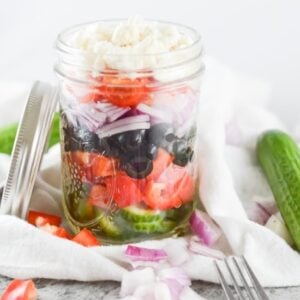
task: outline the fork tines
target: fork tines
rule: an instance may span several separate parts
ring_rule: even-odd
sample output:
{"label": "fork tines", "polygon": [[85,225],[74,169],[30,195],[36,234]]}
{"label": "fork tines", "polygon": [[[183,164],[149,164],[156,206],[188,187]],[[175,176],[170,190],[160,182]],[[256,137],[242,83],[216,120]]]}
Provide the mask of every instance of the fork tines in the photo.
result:
{"label": "fork tines", "polygon": [[[224,259],[224,264],[238,298],[242,300],[247,299],[255,300],[256,299],[263,300],[267,300],[269,299],[249,265],[244,256],[238,257],[231,256]],[[232,300],[236,299],[232,290],[229,285],[223,272],[221,268],[221,263],[215,260],[214,262],[217,270],[219,279],[227,299]],[[253,287],[251,289],[250,285]]]}

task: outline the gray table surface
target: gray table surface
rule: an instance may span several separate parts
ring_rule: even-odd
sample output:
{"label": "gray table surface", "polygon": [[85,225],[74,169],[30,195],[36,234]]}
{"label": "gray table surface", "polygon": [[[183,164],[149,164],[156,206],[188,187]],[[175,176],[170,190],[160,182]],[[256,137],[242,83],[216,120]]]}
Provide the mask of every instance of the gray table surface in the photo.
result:
{"label": "gray table surface", "polygon": [[[119,288],[119,283],[113,282],[95,282],[87,283],[71,281],[60,281],[41,279],[37,279],[35,282],[38,289],[38,300],[58,300],[62,299],[71,300],[99,300],[108,295],[116,299],[118,298]],[[208,300],[218,300],[225,299],[221,288],[217,285],[199,281],[195,281],[193,284],[193,289]],[[292,287],[288,288],[277,288],[267,289],[267,293],[271,300],[295,300],[300,299],[300,287]],[[10,280],[8,278],[0,277],[0,291],[4,291],[3,290]]]}

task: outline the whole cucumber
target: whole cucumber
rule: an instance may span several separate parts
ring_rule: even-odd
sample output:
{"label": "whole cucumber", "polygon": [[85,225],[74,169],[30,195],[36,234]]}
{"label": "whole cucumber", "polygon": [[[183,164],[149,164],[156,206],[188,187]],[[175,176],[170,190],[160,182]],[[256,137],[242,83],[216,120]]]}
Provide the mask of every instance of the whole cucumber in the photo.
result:
{"label": "whole cucumber", "polygon": [[294,140],[290,136],[283,132],[276,130],[264,132],[258,140],[256,149],[257,151],[257,158],[265,173],[278,207],[298,250],[300,250],[300,152],[298,147]]}

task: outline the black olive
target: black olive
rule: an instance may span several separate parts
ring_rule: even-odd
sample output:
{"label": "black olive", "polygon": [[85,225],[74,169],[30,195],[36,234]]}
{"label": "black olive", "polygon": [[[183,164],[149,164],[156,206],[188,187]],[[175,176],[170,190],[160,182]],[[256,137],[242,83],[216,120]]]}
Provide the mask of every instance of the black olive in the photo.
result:
{"label": "black olive", "polygon": [[183,156],[181,157],[175,157],[173,161],[173,163],[182,167],[186,166],[188,164],[189,158],[187,156]]}
{"label": "black olive", "polygon": [[156,145],[152,144],[148,145],[148,146],[146,150],[146,154],[147,158],[148,158],[152,160],[156,159],[158,151],[158,147]]}
{"label": "black olive", "polygon": [[139,149],[141,146],[143,142],[146,130],[136,130],[135,131],[131,131],[126,134],[125,148],[130,151],[133,151]]}
{"label": "black olive", "polygon": [[165,123],[160,123],[152,126],[151,127],[148,131],[147,136],[147,141],[150,143],[157,145],[162,145],[160,144],[164,141],[165,137],[173,133],[173,129],[171,124]]}
{"label": "black olive", "polygon": [[123,170],[126,172],[129,177],[137,179],[141,179],[146,177],[151,173],[153,168],[153,164],[151,160],[145,157],[135,157],[123,165],[122,166]]}
{"label": "black olive", "polygon": [[190,150],[188,150],[189,148],[186,141],[179,139],[175,141],[174,140],[173,147],[173,152],[175,155],[175,157],[178,153],[179,155],[181,154],[185,154]]}
{"label": "black olive", "polygon": [[98,148],[99,140],[98,135],[94,133],[84,129],[80,129],[77,131],[75,131],[75,134],[77,134],[78,139],[77,139],[80,145],[80,150],[87,152],[98,152]]}
{"label": "black olive", "polygon": [[106,156],[107,156],[111,157],[109,156],[115,156],[111,154],[113,154],[113,153],[112,149],[108,142],[107,138],[102,138],[100,139],[99,140],[98,145],[97,152]]}
{"label": "black olive", "polygon": [[194,151],[189,147],[187,154],[188,156],[189,161],[191,161],[193,157],[194,153]]}

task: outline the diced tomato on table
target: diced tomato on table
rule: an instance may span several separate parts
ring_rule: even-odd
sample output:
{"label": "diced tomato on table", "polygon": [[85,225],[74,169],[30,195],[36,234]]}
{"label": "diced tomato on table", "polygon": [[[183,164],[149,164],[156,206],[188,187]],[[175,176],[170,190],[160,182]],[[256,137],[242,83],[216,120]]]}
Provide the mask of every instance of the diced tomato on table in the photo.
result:
{"label": "diced tomato on table", "polygon": [[58,226],[61,224],[61,218],[58,216],[53,215],[41,212],[35,211],[31,210],[33,211],[29,211],[28,216],[27,218],[29,223],[35,226],[42,226],[46,224],[48,224]]}
{"label": "diced tomato on table", "polygon": [[100,242],[99,242],[91,231],[87,229],[83,229],[71,240],[83,246],[88,247],[100,246]]}
{"label": "diced tomato on table", "polygon": [[37,298],[37,291],[35,285],[32,280],[24,280],[14,279],[13,281],[9,283],[9,284],[0,298],[2,300],[36,300]]}

